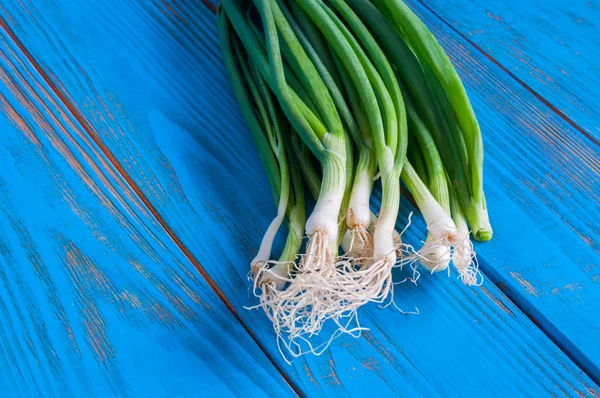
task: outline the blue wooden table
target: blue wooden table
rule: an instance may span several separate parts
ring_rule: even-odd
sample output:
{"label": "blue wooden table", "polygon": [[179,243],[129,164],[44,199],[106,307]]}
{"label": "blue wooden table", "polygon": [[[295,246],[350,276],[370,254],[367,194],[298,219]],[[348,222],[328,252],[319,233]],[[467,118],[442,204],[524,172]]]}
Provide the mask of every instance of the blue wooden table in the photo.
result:
{"label": "blue wooden table", "polygon": [[[475,247],[487,282],[480,288],[467,288],[453,278],[423,276],[419,285],[395,289],[396,302],[407,308],[419,307],[419,316],[408,316],[374,306],[363,309],[362,324],[370,329],[361,339],[340,338],[321,357],[307,356],[287,365],[280,356],[267,317],[243,307],[255,303],[248,291],[248,265],[275,210],[259,159],[231,92],[218,50],[214,6],[209,0],[3,0],[0,4],[0,396],[462,396],[600,396],[600,104],[600,2],[596,0],[487,0],[408,0],[447,50],[463,79],[482,126],[486,148],[486,191],[495,234],[493,241]],[[408,239],[421,240],[422,220],[417,219]],[[402,207],[401,221],[414,209],[408,203]]]}

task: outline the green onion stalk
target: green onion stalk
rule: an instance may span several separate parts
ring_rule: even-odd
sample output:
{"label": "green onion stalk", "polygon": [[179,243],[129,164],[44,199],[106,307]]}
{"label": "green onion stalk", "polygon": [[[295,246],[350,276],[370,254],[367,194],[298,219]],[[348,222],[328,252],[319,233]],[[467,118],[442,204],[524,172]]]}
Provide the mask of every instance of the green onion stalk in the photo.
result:
{"label": "green onion stalk", "polygon": [[[402,178],[415,198],[420,197],[417,203],[426,220],[428,231],[428,238],[424,246],[416,254],[423,266],[429,270],[442,271],[448,267],[448,259],[453,250],[460,253],[471,252],[464,247],[473,247],[467,235],[456,230],[456,226],[450,215],[448,191],[451,185],[458,196],[465,199],[459,203],[469,205],[472,201],[468,191],[469,187],[464,173],[461,153],[467,153],[453,140],[449,139],[451,135],[450,124],[446,117],[454,115],[447,98],[436,98],[431,87],[440,89],[440,85],[431,84],[433,79],[429,68],[425,68],[399,31],[386,17],[389,13],[386,8],[383,13],[368,0],[346,0],[352,8],[361,17],[382,45],[387,55],[394,65],[406,99],[410,134],[412,142],[411,147],[420,146],[420,151],[413,148],[409,157],[424,161],[424,165],[415,164],[418,168],[426,165],[430,170],[424,173],[429,181],[423,182],[417,173],[403,172]],[[413,192],[409,187],[420,188],[424,187],[431,189],[430,196],[420,192]],[[443,167],[453,178],[450,184],[444,184],[445,174],[440,172]],[[478,219],[487,219],[487,211],[483,216],[471,217],[476,223]],[[383,0],[376,0],[377,5],[382,8]],[[443,110],[439,103],[444,104]],[[471,212],[472,216],[478,212]],[[440,157],[443,162],[440,166]]]}
{"label": "green onion stalk", "polygon": [[[390,252],[391,245],[389,238],[397,242],[398,235],[394,228],[400,201],[399,185],[397,181],[402,169],[407,150],[407,125],[405,108],[402,94],[391,64],[368,29],[357,15],[344,1],[334,0],[330,3],[340,15],[346,24],[336,18],[334,12],[329,13],[356,52],[359,61],[364,67],[376,95],[376,100],[381,110],[384,123],[384,131],[378,130],[375,123],[371,128],[378,132],[374,138],[379,168],[382,177],[384,196],[379,217],[376,222],[375,232],[374,253],[375,258],[386,257],[394,263],[394,252]],[[392,182],[384,180],[387,178],[396,179]],[[372,103],[373,98],[363,97]]]}
{"label": "green onion stalk", "polygon": [[[459,159],[449,162],[449,158],[444,160],[453,183],[457,188],[456,194],[476,240],[485,241],[492,239],[493,232],[489,220],[483,186],[483,144],[480,128],[462,82],[445,51],[424,24],[402,0],[375,0],[374,2],[393,23],[423,65],[428,83],[434,96],[434,104],[443,107],[442,113],[450,130],[446,137],[456,149]],[[438,148],[443,144],[441,139],[438,144]]]}
{"label": "green onion stalk", "polygon": [[[281,107],[291,124],[306,146],[320,163],[322,175],[318,198],[314,209],[306,223],[308,243],[290,283],[284,290],[278,291],[268,304],[275,315],[273,322],[278,338],[294,356],[303,354],[299,343],[308,342],[307,338],[319,332],[325,321],[332,318],[339,327],[332,337],[345,333],[352,333],[360,328],[351,326],[355,316],[346,310],[349,283],[352,266],[350,259],[338,256],[338,219],[346,193],[347,157],[348,144],[341,119],[328,89],[315,66],[307,54],[278,4],[273,0],[255,0],[255,4],[264,30],[264,44],[257,36],[248,17],[247,4],[238,0],[223,0],[222,5],[253,63],[276,96]],[[309,344],[310,351],[317,353],[318,348]],[[286,55],[284,64],[282,52]]]}
{"label": "green onion stalk", "polygon": [[[444,211],[443,219],[448,228],[439,232],[436,237],[430,230],[426,243],[419,253],[420,263],[431,272],[439,272],[446,269],[451,259],[463,283],[470,285],[479,285],[481,278],[471,240],[466,219],[446,171],[433,139],[430,133],[415,109],[409,96],[405,96],[410,135],[416,145],[411,146],[410,151],[421,153],[425,171],[416,173],[423,182],[428,186],[430,193]],[[413,182],[410,186],[420,186],[419,182]],[[451,214],[452,221],[447,217]],[[416,197],[420,194],[415,192]],[[407,174],[406,178],[410,178]]]}
{"label": "green onion stalk", "polygon": [[[336,108],[327,88],[310,60],[275,2],[270,0],[257,1],[263,22],[267,44],[270,66],[274,76],[274,90],[284,111],[305,143],[320,161],[323,173],[320,193],[313,212],[307,221],[307,232],[310,238],[305,261],[310,262],[316,261],[320,266],[327,264],[333,265],[337,254],[338,216],[345,191],[346,165],[346,145],[344,131]],[[318,114],[313,113],[301,99],[297,97],[287,84],[279,44],[279,33],[293,54],[293,58],[301,65],[301,80],[308,88],[309,95],[317,107]]]}
{"label": "green onion stalk", "polygon": [[[305,183],[314,199],[318,199],[320,187],[320,179],[318,174],[313,165],[312,155],[305,145],[300,144],[299,139],[293,140],[294,152],[300,165]],[[362,257],[368,249],[372,253],[373,247],[363,247],[364,252],[357,252],[356,237],[351,230],[347,230],[342,238],[341,246],[347,256],[353,257],[356,265],[369,260]],[[414,251],[411,246],[402,243],[401,233],[394,229],[393,235],[394,243],[397,249],[397,253],[398,259]],[[370,215],[370,229],[374,230],[375,225],[377,221],[377,217],[371,210]]]}
{"label": "green onion stalk", "polygon": [[[459,273],[459,277],[464,284],[471,286],[481,286],[483,282],[483,276],[479,269],[476,254],[473,248],[473,244],[469,238],[469,229],[466,218],[456,194],[455,188],[451,187],[449,192],[450,194],[450,201],[452,216],[459,234],[459,239],[462,239],[462,244],[456,245],[453,252],[452,259],[454,266]],[[447,176],[449,184],[449,178]]]}
{"label": "green onion stalk", "polygon": [[[277,215],[270,224],[263,238],[257,254],[251,263],[253,269],[255,294],[259,285],[262,292],[259,296],[262,301],[268,300],[269,295],[283,288],[295,266],[295,259],[301,247],[305,219],[304,198],[302,176],[293,154],[286,121],[278,112],[276,104],[262,79],[254,68],[247,63],[247,59],[226,17],[219,7],[218,17],[220,40],[225,66],[236,98],[250,130],[255,144],[258,149],[275,200],[278,205]],[[287,216],[288,234],[284,248],[278,261],[271,261],[271,251],[276,234],[283,222]]]}
{"label": "green onion stalk", "polygon": [[347,107],[356,120],[356,128],[347,130],[355,145],[357,161],[346,215],[346,223],[348,227],[348,234],[350,238],[348,247],[343,247],[346,254],[354,257],[356,261],[368,261],[372,256],[373,241],[372,234],[372,213],[370,209],[370,198],[376,171],[376,159],[373,139],[369,124],[356,89],[338,56],[334,54],[333,58],[335,68],[341,77],[341,85],[348,103]]}
{"label": "green onion stalk", "polygon": [[[362,108],[366,115],[375,148],[377,163],[382,177],[383,197],[380,213],[374,228],[373,239],[373,257],[369,263],[354,273],[347,289],[354,294],[348,298],[349,303],[346,307],[355,310],[370,301],[381,302],[387,297],[393,285],[391,279],[391,270],[397,259],[394,239],[395,225],[400,203],[400,188],[399,181],[406,154],[407,142],[406,116],[400,89],[392,68],[381,50],[362,22],[343,1],[331,1],[332,6],[342,18],[321,1],[307,0],[296,1],[320,30],[334,51],[354,86]],[[365,181],[363,197],[370,197],[372,177]],[[371,216],[367,198],[365,202],[364,223],[371,223]],[[361,180],[357,171],[353,194]]]}
{"label": "green onion stalk", "polygon": [[[444,212],[442,221],[448,224],[448,230],[436,231],[435,224],[440,224],[438,219],[426,219],[427,224],[432,224],[432,228],[428,228],[428,235],[425,243],[418,253],[421,265],[432,273],[446,270],[451,260],[451,247],[449,241],[456,227],[454,223],[450,223],[450,202],[449,189],[442,161],[430,133],[415,109],[409,95],[404,95],[408,118],[409,133],[412,144],[409,149],[414,158],[420,159],[422,172],[415,171],[423,184],[427,186],[432,196]],[[419,187],[422,185],[417,181],[410,181],[412,173],[407,172],[403,178],[408,181],[408,187]],[[414,191],[409,189],[415,198],[420,195],[420,190]]]}
{"label": "green onion stalk", "polygon": [[350,146],[354,140],[357,160],[352,179],[346,178],[350,189],[346,198],[344,217],[351,237],[349,247],[344,247],[347,256],[350,252],[357,258],[372,257],[372,238],[369,229],[371,222],[369,202],[376,168],[375,150],[369,126],[357,96],[356,90],[347,76],[347,72],[340,63],[338,57],[329,50],[326,41],[317,27],[308,16],[296,2],[291,2],[288,9],[284,2],[278,1],[280,7],[305,50],[321,76],[331,95],[342,121],[344,129],[352,140],[346,140]]}

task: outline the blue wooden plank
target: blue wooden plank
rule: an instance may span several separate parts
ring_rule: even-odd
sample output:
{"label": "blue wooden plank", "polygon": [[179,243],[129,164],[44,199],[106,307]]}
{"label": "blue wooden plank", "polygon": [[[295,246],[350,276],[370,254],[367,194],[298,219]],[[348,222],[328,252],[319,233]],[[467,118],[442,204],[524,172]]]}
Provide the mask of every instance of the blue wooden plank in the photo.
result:
{"label": "blue wooden plank", "polygon": [[82,128],[22,55],[5,31],[0,31],[0,231],[0,395],[4,397],[23,396],[214,396],[295,396],[294,392],[243,327],[153,219],[144,205],[93,144]]}
{"label": "blue wooden plank", "polygon": [[446,1],[442,0],[411,0],[412,4],[418,1],[425,4],[454,28],[505,67],[511,73],[564,113],[594,139],[600,142],[600,106],[597,100],[597,93],[600,89],[600,32],[598,24],[600,20],[600,3],[596,0],[550,0],[541,2],[533,0],[513,1],[495,0],[483,1],[461,0]]}
{"label": "blue wooden plank", "polygon": [[[243,319],[275,359],[281,363],[268,324],[261,314],[242,311],[242,306],[249,303],[246,278],[249,262],[274,211],[258,157],[229,91],[218,51],[213,16],[199,5],[172,3],[127,5],[115,13],[110,3],[83,2],[72,6],[66,1],[53,8],[48,3],[35,1],[4,8],[5,17],[53,81],[93,126],[91,134],[100,137],[170,226],[226,294]],[[340,340],[321,358],[310,357],[295,361],[293,367],[284,367],[301,392],[328,395],[355,395],[372,393],[414,395],[483,395],[492,391],[499,395],[597,394],[596,387],[492,284],[481,290],[469,290],[450,278],[423,279],[419,289],[407,286],[397,290],[397,302],[406,308],[418,305],[422,316],[404,317],[392,311],[369,308],[364,312],[364,325],[372,328],[363,340]],[[526,234],[565,234],[570,241],[575,234],[564,225],[577,219],[570,208],[563,221],[552,212],[563,202],[551,196],[540,198],[539,185],[547,183],[543,174],[533,172],[521,162],[509,164],[513,152],[533,153],[539,147],[541,159],[554,159],[570,152],[550,146],[556,139],[555,129],[564,126],[534,98],[528,108],[503,110],[497,103],[502,94],[512,102],[525,95],[501,72],[455,45],[454,53],[462,60],[462,74],[471,64],[475,65],[468,83],[494,143],[488,157],[493,165],[487,176],[493,199],[499,202],[494,209],[498,223],[506,221],[494,244],[481,246],[490,261],[508,248],[526,256],[501,259],[518,274],[527,283],[526,267],[539,264],[534,255],[542,249]],[[526,127],[526,114],[534,115],[552,128]],[[565,142],[584,154],[591,150],[569,134]],[[505,283],[517,293],[527,289],[510,276]],[[523,232],[510,230],[509,215],[517,219]],[[543,231],[533,222],[546,216],[549,232]],[[574,185],[560,172],[555,176],[561,184]],[[575,324],[582,310],[576,308],[569,321]],[[562,253],[569,246],[550,248],[552,254]],[[565,311],[559,296],[550,303]],[[507,142],[515,146],[505,155],[502,150]],[[555,171],[559,165],[548,162],[548,171]],[[577,263],[568,263],[577,271]],[[416,239],[416,228],[410,238]]]}

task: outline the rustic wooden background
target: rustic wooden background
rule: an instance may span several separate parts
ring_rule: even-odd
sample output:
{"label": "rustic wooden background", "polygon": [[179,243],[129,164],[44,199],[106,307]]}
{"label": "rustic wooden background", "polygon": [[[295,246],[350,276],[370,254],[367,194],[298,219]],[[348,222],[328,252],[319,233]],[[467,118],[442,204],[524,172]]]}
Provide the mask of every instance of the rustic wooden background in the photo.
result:
{"label": "rustic wooden background", "polygon": [[[307,356],[287,365],[280,356],[266,317],[242,307],[255,303],[248,291],[248,265],[275,210],[260,162],[231,93],[219,52],[213,4],[206,0],[2,0],[0,12],[0,396],[297,396],[600,396],[600,234],[600,2],[596,0],[408,0],[449,53],[465,83],[482,126],[486,148],[486,192],[495,234],[493,241],[476,247],[487,282],[480,288],[468,289],[453,278],[423,276],[418,287],[404,285],[395,292],[398,305],[421,310],[417,317],[374,306],[364,309],[361,323],[371,329],[360,339],[341,338],[321,357]],[[400,221],[413,209],[405,200]],[[414,228],[408,239],[422,239]]]}

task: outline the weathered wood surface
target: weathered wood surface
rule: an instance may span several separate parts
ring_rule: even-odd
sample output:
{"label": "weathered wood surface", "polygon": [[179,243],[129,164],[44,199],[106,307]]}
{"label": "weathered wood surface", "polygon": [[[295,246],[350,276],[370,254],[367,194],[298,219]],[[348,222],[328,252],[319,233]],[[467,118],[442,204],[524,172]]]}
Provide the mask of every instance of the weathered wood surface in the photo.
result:
{"label": "weathered wood surface", "polygon": [[[324,356],[303,358],[290,367],[282,362],[267,322],[259,312],[245,312],[242,306],[256,302],[248,297],[246,276],[249,262],[274,211],[259,160],[230,92],[218,51],[213,15],[199,2],[79,2],[26,1],[3,4],[0,14],[33,58],[35,64],[84,123],[90,124],[87,131],[127,176],[126,181],[142,193],[190,261],[209,274],[262,345],[302,393],[336,395],[356,395],[368,393],[415,395],[480,395],[493,391],[499,395],[599,394],[591,381],[516,307],[490,282],[481,290],[464,288],[452,279],[423,277],[419,286],[398,287],[395,299],[405,310],[417,304],[422,315],[409,317],[373,307],[364,312],[362,323],[372,329],[362,340],[339,340]],[[597,217],[598,151],[553,112],[427,12],[424,16],[450,51],[466,83],[484,129],[488,149],[486,183],[496,234],[493,242],[477,247],[486,272],[587,370],[597,368],[598,333],[593,313],[598,310],[595,262],[598,254],[598,239],[593,220]],[[576,162],[571,171],[561,170],[561,165]],[[402,221],[411,207],[404,206]]]}
{"label": "weathered wood surface", "polygon": [[596,143],[600,142],[600,105],[597,98],[600,90],[600,3],[596,0],[549,0],[543,1],[531,0],[513,1],[497,0],[483,1],[461,0],[419,0],[432,10],[446,22],[472,42],[543,99],[556,108],[592,138]]}
{"label": "weathered wood surface", "polygon": [[200,389],[207,395],[240,396],[250,391],[263,396],[295,396],[293,391],[235,317],[164,232],[139,199],[53,92],[33,69],[6,32],[0,32],[0,231],[0,397],[24,396],[190,396]]}

